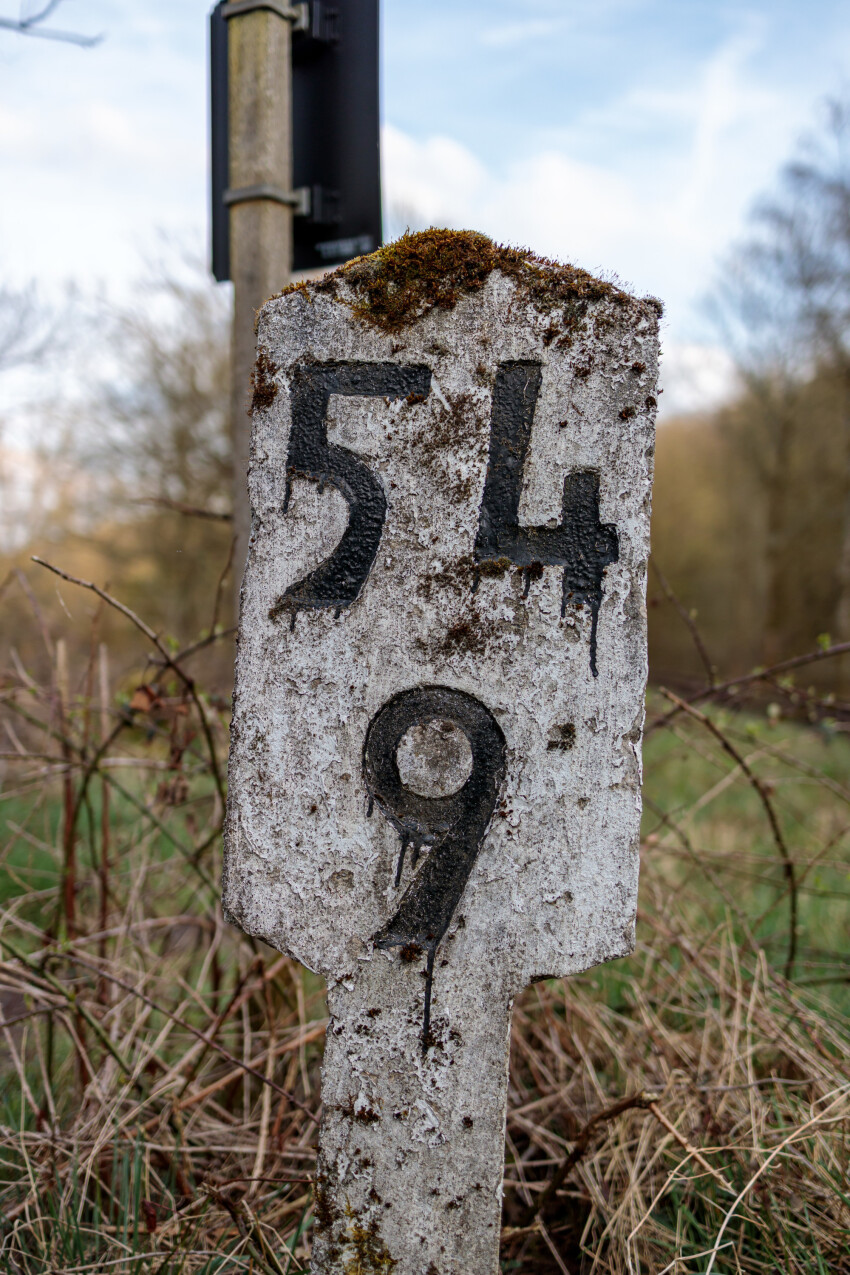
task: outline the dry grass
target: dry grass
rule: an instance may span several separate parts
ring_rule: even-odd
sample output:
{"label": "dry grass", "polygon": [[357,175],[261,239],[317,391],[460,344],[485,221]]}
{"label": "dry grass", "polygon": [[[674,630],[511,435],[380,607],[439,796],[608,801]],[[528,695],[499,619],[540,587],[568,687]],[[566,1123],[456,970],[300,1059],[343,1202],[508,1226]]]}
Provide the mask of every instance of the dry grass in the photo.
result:
{"label": "dry grass", "polygon": [[[56,1273],[296,1272],[308,1268],[325,1006],[320,980],[223,923],[217,903],[227,709],[194,685],[192,653],[181,655],[142,628],[138,667],[119,672],[98,644],[95,612],[89,662],[70,669],[65,647],[35,621],[2,683],[4,844],[0,864],[0,1085],[0,1267],[14,1275]],[[847,1138],[850,1085],[842,958],[846,951],[848,742],[835,724],[806,727],[732,711],[728,690],[722,707],[651,705],[639,946],[633,958],[568,981],[529,988],[515,1009],[505,1192],[503,1269],[524,1272],[700,1272],[850,1272]],[[49,680],[32,677],[37,641],[53,672]],[[774,692],[779,708],[801,693],[788,682]],[[788,927],[793,897],[797,932]]]}

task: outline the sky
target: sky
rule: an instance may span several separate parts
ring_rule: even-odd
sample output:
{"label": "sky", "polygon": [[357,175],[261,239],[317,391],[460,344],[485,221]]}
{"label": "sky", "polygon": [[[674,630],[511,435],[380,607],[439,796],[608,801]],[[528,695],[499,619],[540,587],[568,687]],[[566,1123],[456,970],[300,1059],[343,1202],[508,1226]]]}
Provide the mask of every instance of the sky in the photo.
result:
{"label": "sky", "polygon": [[[819,102],[850,84],[850,6],[835,0],[480,0],[383,0],[383,163],[387,225],[392,230],[436,224],[469,227],[618,278],[665,301],[665,411],[707,406],[730,389],[729,363],[706,317],[704,303],[725,252],[746,230],[747,214],[806,130],[816,124]],[[22,37],[0,28],[0,283],[36,280],[49,296],[71,280],[86,294],[100,289],[126,299],[152,256],[162,256],[162,238],[207,251],[207,4],[196,0],[64,0],[49,24],[104,38],[94,49]],[[0,0],[0,17],[19,17],[20,0]],[[38,0],[23,0],[25,14],[39,8]]]}

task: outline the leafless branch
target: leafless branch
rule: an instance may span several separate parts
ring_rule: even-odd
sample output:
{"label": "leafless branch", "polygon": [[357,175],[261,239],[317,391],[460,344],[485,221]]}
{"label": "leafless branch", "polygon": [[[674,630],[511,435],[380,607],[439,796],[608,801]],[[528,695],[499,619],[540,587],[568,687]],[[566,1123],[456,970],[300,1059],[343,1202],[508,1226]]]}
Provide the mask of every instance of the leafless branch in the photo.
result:
{"label": "leafless branch", "polygon": [[207,742],[212,775],[223,806],[225,800],[224,785],[207,717],[198,695],[194,680],[183,669],[170,653],[158,634],[127,606],[92,582],[74,576],[33,554],[32,560],[70,583],[93,592],[103,601],[129,619],[151,642],[159,653],[167,667],[171,668],[183,684],[195,704],[203,733]]}
{"label": "leafless branch", "polygon": [[697,652],[706,672],[710,686],[714,687],[716,679],[716,671],[695,621],[694,616],[681,602],[672,589],[660,568],[652,557],[651,564],[661,587],[668,600],[674,607],[691,635]]}
{"label": "leafless branch", "polygon": [[599,1126],[612,1120],[627,1111],[638,1108],[643,1109],[651,1109],[657,1101],[658,1094],[643,1092],[619,1100],[596,1114],[587,1122],[576,1137],[572,1151],[560,1164],[537,1200],[530,1205],[520,1219],[519,1226],[523,1228],[531,1225],[537,1216],[544,1217],[555,1199],[558,1190],[588,1149],[594,1130]]}
{"label": "leafless branch", "polygon": [[745,759],[715,722],[690,704],[664,688],[660,688],[661,694],[680,709],[704,726],[718,741],[726,752],[732,757],[756,792],[764,808],[773,837],[781,858],[789,896],[790,909],[789,930],[789,944],[785,967],[785,978],[791,978],[797,947],[798,911],[798,887],[794,863],[786,843],[767,788],[751,769]]}
{"label": "leafless branch", "polygon": [[74,44],[80,47],[93,47],[102,41],[103,36],[99,35],[91,37],[72,32],[42,27],[41,25],[61,4],[62,0],[49,0],[45,7],[28,17],[22,17],[18,20],[0,17],[0,29],[7,29],[19,34]]}
{"label": "leafless branch", "polygon": [[[729,692],[760,681],[767,681],[802,667],[828,659],[850,654],[850,641],[823,646],[819,650],[807,653],[723,682],[708,686],[691,696],[690,704],[718,697]],[[647,735],[668,724],[681,710],[674,700],[674,707],[648,724],[645,731]]]}
{"label": "leafless branch", "polygon": [[[18,288],[0,286],[0,372],[15,367],[31,365],[40,362],[57,340],[57,325],[54,316],[42,302],[33,282]],[[0,18],[0,28],[5,24],[5,20]]]}
{"label": "leafless branch", "polygon": [[163,497],[149,497],[138,499],[132,503],[156,507],[179,513],[186,516],[215,521],[232,522],[233,518],[232,513],[213,510],[202,508],[179,501]]}

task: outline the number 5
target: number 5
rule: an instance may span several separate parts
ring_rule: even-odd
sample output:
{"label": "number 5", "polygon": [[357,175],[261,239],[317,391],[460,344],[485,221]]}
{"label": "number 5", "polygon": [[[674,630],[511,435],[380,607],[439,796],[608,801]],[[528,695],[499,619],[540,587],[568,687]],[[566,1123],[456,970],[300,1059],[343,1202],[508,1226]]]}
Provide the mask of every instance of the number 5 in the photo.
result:
{"label": "number 5", "polygon": [[368,576],[378,550],[387,509],[386,497],[380,479],[350,451],[327,441],[327,413],[330,395],[404,397],[411,395],[426,396],[430,392],[431,372],[426,366],[385,363],[336,362],[296,367],[290,393],[291,419],[284,514],[288,506],[292,476],[317,479],[320,492],[326,482],[336,487],[349,506],[349,523],[335,551],[310,574],[290,586],[270,610],[270,618],[275,619],[289,612],[293,628],[298,610],[348,607],[356,600]]}

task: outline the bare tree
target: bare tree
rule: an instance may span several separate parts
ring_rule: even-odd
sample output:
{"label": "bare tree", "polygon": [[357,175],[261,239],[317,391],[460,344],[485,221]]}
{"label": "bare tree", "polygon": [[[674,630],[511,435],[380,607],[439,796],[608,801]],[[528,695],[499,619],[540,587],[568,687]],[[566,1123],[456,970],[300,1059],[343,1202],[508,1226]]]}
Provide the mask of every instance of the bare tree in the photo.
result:
{"label": "bare tree", "polygon": [[[210,602],[227,559],[231,540],[230,518],[229,363],[230,296],[214,285],[200,265],[192,271],[169,255],[169,266],[156,266],[127,300],[117,304],[90,302],[74,328],[72,353],[50,393],[26,406],[23,422],[29,442],[16,477],[10,470],[0,510],[11,527],[0,527],[0,543],[18,550],[23,542],[50,557],[50,542],[62,543],[61,562],[102,581],[121,579],[127,597],[167,632],[187,637],[209,622]],[[0,447],[0,485],[3,481],[4,450]]]}
{"label": "bare tree", "polygon": [[56,328],[54,316],[40,298],[35,285],[31,283],[19,289],[0,285],[0,372],[19,366],[36,364],[43,359],[56,336]]}
{"label": "bare tree", "polygon": [[62,0],[50,0],[33,13],[27,13],[27,6],[22,3],[20,19],[0,18],[0,29],[6,29],[23,35],[71,43],[81,47],[92,47],[100,42],[103,37],[99,35],[92,37],[41,25],[52,15],[62,2]]}
{"label": "bare tree", "polygon": [[102,317],[102,329],[112,368],[110,376],[100,378],[84,408],[83,419],[74,424],[80,461],[101,473],[113,507],[128,501],[203,510],[214,515],[227,514],[231,465],[227,408],[229,385],[229,297],[211,284],[203,268],[182,269],[179,274],[158,272],[137,289],[132,304],[114,308]]}
{"label": "bare tree", "polygon": [[801,388],[817,378],[835,382],[839,407],[832,427],[840,432],[843,458],[842,537],[836,572],[835,632],[850,637],[850,100],[828,101],[822,129],[803,143],[794,159],[783,168],[776,193],[755,208],[752,235],[732,253],[718,292],[718,311],[749,394],[760,407],[761,431],[752,441],[757,446],[767,507],[769,573],[766,656],[772,657],[770,629],[779,623],[784,602],[782,595],[783,557],[796,532],[790,512],[795,506],[794,472],[789,459],[797,438],[807,428],[798,411]]}

